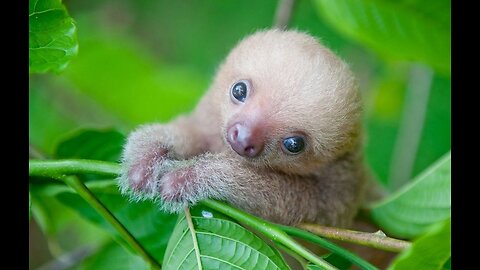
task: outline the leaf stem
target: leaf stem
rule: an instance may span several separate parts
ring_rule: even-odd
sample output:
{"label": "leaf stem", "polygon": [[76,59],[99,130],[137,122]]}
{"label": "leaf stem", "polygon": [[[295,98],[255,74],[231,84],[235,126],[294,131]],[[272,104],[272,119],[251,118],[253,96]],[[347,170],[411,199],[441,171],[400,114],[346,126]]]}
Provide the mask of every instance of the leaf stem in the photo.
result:
{"label": "leaf stem", "polygon": [[114,176],[118,175],[120,171],[120,165],[114,163],[102,161],[79,159],[66,159],[62,160],[29,160],[29,175],[34,176],[42,176],[47,177],[76,174],[89,173]]}
{"label": "leaf stem", "polygon": [[320,258],[288,236],[285,232],[277,228],[274,224],[239,210],[220,202],[209,199],[207,199],[200,202],[204,205],[218,211],[235,219],[238,221],[254,228],[274,241],[279,243],[302,256],[304,258],[320,267],[322,269],[332,270],[336,268],[324,260]]}
{"label": "leaf stem", "polygon": [[311,242],[319,245],[343,257],[347,260],[357,265],[362,269],[367,270],[377,270],[377,268],[371,264],[355,254],[335,244],[312,233],[304,230],[293,227],[282,225],[276,224],[276,226],[284,231],[290,235],[302,238]]}
{"label": "leaf stem", "polygon": [[85,173],[91,173],[115,175],[119,173],[119,165],[108,162],[85,160],[70,160],[48,161],[29,160],[29,172],[31,176],[37,176],[50,177],[64,182],[73,189],[93,208],[107,221],[108,221],[124,240],[147,262],[151,265],[153,269],[161,269],[160,265],[143,247],[137,240],[103,204],[96,197],[76,176],[66,174]]}
{"label": "leaf stem", "polygon": [[320,236],[328,238],[357,244],[383,250],[394,252],[400,252],[409,247],[411,243],[407,241],[392,238],[388,237],[383,233],[369,233],[350,230],[337,228],[327,227],[315,224],[302,223],[299,227]]}
{"label": "leaf stem", "polygon": [[195,229],[192,221],[192,217],[188,206],[185,206],[184,210],[185,214],[185,217],[187,221],[187,223],[191,233],[193,244],[196,256],[198,266],[198,270],[203,270],[203,267],[201,261],[199,248]]}

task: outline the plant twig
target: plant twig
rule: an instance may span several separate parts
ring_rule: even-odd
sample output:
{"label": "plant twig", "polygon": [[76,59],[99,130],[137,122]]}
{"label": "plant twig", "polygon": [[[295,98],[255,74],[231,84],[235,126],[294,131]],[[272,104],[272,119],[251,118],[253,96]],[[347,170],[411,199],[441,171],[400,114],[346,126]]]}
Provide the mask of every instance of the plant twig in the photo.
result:
{"label": "plant twig", "polygon": [[333,243],[310,232],[293,227],[282,225],[276,224],[276,226],[284,231],[290,235],[304,239],[311,242],[319,245],[326,249],[339,255],[356,265],[360,268],[366,270],[378,270],[377,268],[365,260],[353,253]]}
{"label": "plant twig", "polygon": [[279,0],[278,3],[275,15],[274,23],[274,27],[281,29],[286,29],[290,20],[293,9],[295,4],[295,0]]}
{"label": "plant twig", "polygon": [[196,257],[198,266],[198,270],[203,270],[203,269],[200,256],[199,248],[195,229],[192,221],[192,217],[189,210],[188,206],[185,206],[184,210],[185,214],[185,217],[187,221],[187,223],[191,233],[193,244]]}
{"label": "plant twig", "polygon": [[407,241],[391,238],[386,236],[383,232],[379,231],[375,233],[369,233],[323,226],[317,224],[301,223],[299,227],[320,236],[352,243],[375,248],[388,251],[396,252],[400,252],[409,247],[411,243]]}
{"label": "plant twig", "polygon": [[236,220],[254,228],[274,241],[279,243],[290,249],[309,261],[320,267],[322,269],[337,269],[326,261],[317,256],[294,240],[281,230],[271,223],[227,205],[210,199],[207,199],[200,202],[204,205],[231,217]]}

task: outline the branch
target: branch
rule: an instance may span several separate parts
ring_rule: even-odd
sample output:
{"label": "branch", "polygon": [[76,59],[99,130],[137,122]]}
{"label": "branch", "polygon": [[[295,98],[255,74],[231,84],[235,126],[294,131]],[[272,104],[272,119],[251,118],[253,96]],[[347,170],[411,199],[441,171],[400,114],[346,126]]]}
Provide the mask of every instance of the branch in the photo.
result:
{"label": "branch", "polygon": [[383,250],[395,252],[400,252],[409,247],[411,243],[407,241],[391,238],[386,236],[383,232],[379,231],[375,233],[369,233],[323,226],[316,224],[303,223],[299,225],[299,227],[320,236],[328,238],[357,244],[361,245],[375,248]]}
{"label": "branch", "polygon": [[292,12],[293,9],[295,4],[295,0],[279,0],[279,4],[278,4],[275,16],[274,23],[274,27],[281,29],[286,29],[290,20]]}
{"label": "branch", "polygon": [[328,250],[337,254],[341,256],[352,263],[357,265],[360,268],[366,270],[377,270],[377,268],[365,260],[353,253],[331,242],[312,233],[298,228],[282,225],[276,224],[276,226],[284,231],[290,235],[304,239],[315,244],[317,244]]}

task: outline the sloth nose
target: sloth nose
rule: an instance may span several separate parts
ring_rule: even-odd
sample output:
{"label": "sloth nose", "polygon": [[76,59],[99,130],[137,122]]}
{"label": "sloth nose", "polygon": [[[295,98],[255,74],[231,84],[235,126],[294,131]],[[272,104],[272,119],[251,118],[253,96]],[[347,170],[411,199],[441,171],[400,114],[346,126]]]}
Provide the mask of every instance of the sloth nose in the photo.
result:
{"label": "sloth nose", "polygon": [[231,146],[233,150],[242,156],[247,157],[254,157],[258,156],[263,149],[264,143],[263,137],[259,128],[253,128],[247,125],[239,123],[235,123],[229,128],[227,132],[227,140]]}

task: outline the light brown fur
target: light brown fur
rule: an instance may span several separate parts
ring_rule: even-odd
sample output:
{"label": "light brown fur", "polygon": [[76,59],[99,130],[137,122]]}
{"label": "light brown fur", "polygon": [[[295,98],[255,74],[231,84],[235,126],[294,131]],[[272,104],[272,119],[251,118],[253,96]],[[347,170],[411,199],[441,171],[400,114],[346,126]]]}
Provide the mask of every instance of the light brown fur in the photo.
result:
{"label": "light brown fur", "polygon": [[[339,226],[349,226],[363,198],[365,182],[365,172],[363,164],[360,97],[354,78],[347,65],[313,37],[297,31],[268,30],[258,32],[244,39],[234,48],[220,67],[212,84],[193,112],[187,116],[181,116],[169,123],[143,125],[131,133],[125,146],[123,157],[123,171],[119,181],[122,191],[137,199],[153,199],[160,198],[164,209],[170,211],[180,211],[185,203],[193,204],[205,198],[224,200],[243,210],[275,222],[292,225],[302,222],[315,222],[326,225]],[[227,128],[236,121],[248,122],[262,127],[265,145],[260,155],[252,158],[243,157],[233,151],[226,139]],[[296,155],[285,154],[281,149],[282,137],[299,132],[305,135],[306,145],[304,152]],[[250,80],[252,90],[244,104],[236,104],[231,101],[230,90],[233,84],[242,79]]]}

